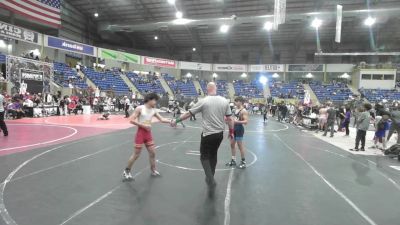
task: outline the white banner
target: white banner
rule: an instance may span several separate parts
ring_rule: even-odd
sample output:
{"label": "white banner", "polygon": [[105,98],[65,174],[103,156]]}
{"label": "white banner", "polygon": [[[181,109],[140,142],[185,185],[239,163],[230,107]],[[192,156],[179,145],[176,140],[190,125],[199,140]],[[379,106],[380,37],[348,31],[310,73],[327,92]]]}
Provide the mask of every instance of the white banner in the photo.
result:
{"label": "white banner", "polygon": [[336,29],[335,42],[340,43],[341,41],[342,22],[342,14],[343,6],[341,5],[337,5],[337,14]]}
{"label": "white banner", "polygon": [[224,72],[247,72],[247,65],[233,64],[214,64],[213,69],[213,71]]}
{"label": "white banner", "polygon": [[286,19],[286,0],[275,0],[274,9],[274,19],[273,26],[274,30],[278,30],[278,26],[281,24],[284,24]]}
{"label": "white banner", "polygon": [[285,68],[286,67],[282,64],[267,64],[263,65],[250,65],[249,73],[250,72],[284,72]]}
{"label": "white banner", "polygon": [[190,62],[180,61],[179,64],[179,68],[182,69],[190,70],[207,71],[212,71],[212,64],[200,63],[194,62]]}

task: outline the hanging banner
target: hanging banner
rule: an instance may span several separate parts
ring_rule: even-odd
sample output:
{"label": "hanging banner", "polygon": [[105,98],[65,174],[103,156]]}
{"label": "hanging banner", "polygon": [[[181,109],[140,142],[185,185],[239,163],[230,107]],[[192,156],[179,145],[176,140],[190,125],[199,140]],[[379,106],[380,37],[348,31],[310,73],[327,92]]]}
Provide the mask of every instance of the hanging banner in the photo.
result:
{"label": "hanging banner", "polygon": [[182,61],[178,64],[180,65],[179,68],[182,69],[190,70],[205,71],[212,71],[212,64],[201,63],[193,62],[186,62]]}
{"label": "hanging banner", "polygon": [[247,65],[233,64],[214,64],[213,69],[213,71],[224,72],[247,72]]}
{"label": "hanging banner", "polygon": [[295,65],[289,65],[288,71],[293,72],[323,72],[324,70],[324,65],[322,64],[299,64]]}
{"label": "hanging banner", "polygon": [[342,22],[342,14],[343,6],[341,5],[337,5],[337,12],[336,29],[335,42],[340,43],[341,41]]}
{"label": "hanging banner", "polygon": [[35,93],[35,94],[44,92],[45,93],[50,93],[50,83],[54,77],[53,64],[25,58],[18,57],[7,55],[6,60],[6,75],[7,81],[11,82],[11,93],[12,95],[20,93],[29,92],[32,94]]}
{"label": "hanging banner", "polygon": [[96,47],[88,45],[59,38],[45,35],[45,46],[48,47],[77,53],[86,55],[95,56],[96,56]]}
{"label": "hanging banner", "polygon": [[286,19],[286,0],[275,0],[274,3],[274,15],[273,28],[274,30],[278,30],[278,26],[281,24],[284,24]]}
{"label": "hanging banner", "polygon": [[42,35],[37,32],[32,31],[27,29],[16,26],[6,23],[0,21],[0,36],[2,36],[13,39],[20,40],[26,42],[37,44],[41,44],[42,42]]}
{"label": "hanging banner", "polygon": [[142,58],[142,64],[147,65],[151,65],[160,67],[173,68],[177,68],[177,62],[173,60],[157,58],[150,57],[144,56]]}
{"label": "hanging banner", "polygon": [[99,57],[105,59],[109,59],[113,60],[126,62],[131,63],[139,64],[140,62],[140,56],[138,55],[122,52],[106,49],[99,48]]}
{"label": "hanging banner", "polygon": [[250,65],[249,73],[250,72],[284,72],[285,68],[286,67],[282,64],[267,64],[263,65]]}
{"label": "hanging banner", "polygon": [[140,56],[138,55],[127,53],[122,52],[120,53],[122,61],[138,64],[140,64]]}

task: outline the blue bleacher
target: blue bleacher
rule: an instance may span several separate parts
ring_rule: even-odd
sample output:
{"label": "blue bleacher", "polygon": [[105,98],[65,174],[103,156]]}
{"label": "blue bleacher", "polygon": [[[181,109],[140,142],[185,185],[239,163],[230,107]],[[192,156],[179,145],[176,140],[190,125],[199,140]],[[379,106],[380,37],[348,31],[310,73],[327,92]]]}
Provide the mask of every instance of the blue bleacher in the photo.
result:
{"label": "blue bleacher", "polygon": [[0,62],[1,64],[5,64],[6,62],[6,55],[0,53]]}
{"label": "blue bleacher", "polygon": [[384,99],[389,101],[394,100],[400,100],[400,93],[399,91],[395,89],[391,90],[371,89],[366,89],[359,91],[371,102],[378,102],[384,100]]}
{"label": "blue bleacher", "polygon": [[176,93],[178,92],[184,96],[191,97],[197,97],[198,95],[198,93],[193,82],[193,81],[188,79],[186,82],[181,80],[175,80],[175,78],[171,76],[167,75],[163,75],[164,78],[173,92]]}
{"label": "blue bleacher", "polygon": [[84,80],[77,74],[76,70],[73,69],[64,63],[56,62],[54,62],[54,81],[60,85],[64,87],[69,87],[69,82],[70,80],[74,87],[76,87],[84,89],[88,88],[88,86]]}
{"label": "blue bleacher", "polygon": [[217,95],[218,95],[226,97],[228,96],[228,90],[227,92],[228,82],[225,80],[218,80],[216,81],[217,89]]}
{"label": "blue bleacher", "polygon": [[337,83],[335,84],[322,84],[319,82],[313,82],[309,84],[311,88],[317,97],[319,101],[323,102],[329,100],[333,101],[334,102],[341,102],[349,99],[349,97],[353,94],[351,90],[348,88],[346,84]]}
{"label": "blue bleacher", "polygon": [[114,71],[98,72],[91,68],[83,68],[82,71],[95,85],[99,87],[100,90],[108,91],[111,90],[121,95],[125,95],[129,94],[130,90],[126,83],[123,81],[118,71]]}
{"label": "blue bleacher", "polygon": [[264,98],[263,89],[263,88],[262,84],[257,81],[252,81],[249,83],[247,83],[242,80],[237,80],[239,81],[234,82],[235,95],[238,96],[244,96],[248,98]]}
{"label": "blue bleacher", "polygon": [[203,80],[200,80],[199,82],[201,87],[204,94],[207,95],[207,81]]}
{"label": "blue bleacher", "polygon": [[150,80],[152,79],[148,79],[144,76],[141,76],[137,74],[132,72],[129,72],[126,74],[129,79],[135,86],[139,91],[140,93],[145,94],[143,93],[153,92],[159,94],[163,94],[166,92],[162,86],[160,80],[158,79],[154,80],[156,79]]}
{"label": "blue bleacher", "polygon": [[304,86],[300,83],[296,81],[292,81],[288,83],[271,83],[270,86],[271,96],[274,97],[279,98],[283,95],[286,99],[290,93],[291,98],[305,99],[304,98]]}

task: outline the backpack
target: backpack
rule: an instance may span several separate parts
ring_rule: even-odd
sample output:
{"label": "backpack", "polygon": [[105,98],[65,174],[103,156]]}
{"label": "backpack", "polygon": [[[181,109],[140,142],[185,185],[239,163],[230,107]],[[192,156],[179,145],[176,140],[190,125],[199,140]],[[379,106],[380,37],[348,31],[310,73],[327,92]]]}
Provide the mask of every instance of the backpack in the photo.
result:
{"label": "backpack", "polygon": [[400,144],[396,144],[392,145],[389,149],[385,150],[384,154],[387,155],[400,155]]}

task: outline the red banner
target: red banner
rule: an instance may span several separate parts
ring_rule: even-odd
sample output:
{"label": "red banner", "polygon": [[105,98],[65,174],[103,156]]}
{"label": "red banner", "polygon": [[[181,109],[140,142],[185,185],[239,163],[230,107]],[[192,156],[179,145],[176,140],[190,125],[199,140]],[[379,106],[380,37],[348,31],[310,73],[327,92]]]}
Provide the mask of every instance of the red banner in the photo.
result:
{"label": "red banner", "polygon": [[175,68],[176,68],[177,64],[176,61],[172,60],[157,58],[148,57],[144,56],[143,59],[143,64],[146,65],[151,65],[160,67]]}

